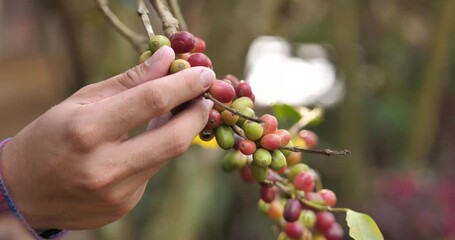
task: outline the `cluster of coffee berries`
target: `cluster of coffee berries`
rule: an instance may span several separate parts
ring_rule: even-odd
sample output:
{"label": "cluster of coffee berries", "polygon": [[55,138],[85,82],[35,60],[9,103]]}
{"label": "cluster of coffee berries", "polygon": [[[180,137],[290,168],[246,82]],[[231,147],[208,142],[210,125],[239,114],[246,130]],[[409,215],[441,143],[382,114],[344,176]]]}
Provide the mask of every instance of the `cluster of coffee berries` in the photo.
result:
{"label": "cluster of coffee berries", "polygon": [[[238,170],[243,180],[249,183],[260,183],[260,192],[259,209],[275,220],[279,229],[278,239],[294,239],[303,240],[317,239],[335,240],[342,239],[344,234],[342,229],[331,212],[325,211],[336,204],[336,195],[329,189],[316,189],[316,184],[319,179],[318,173],[301,162],[301,152],[294,151],[293,143],[306,148],[316,147],[318,140],[317,136],[313,131],[303,130],[294,136],[287,130],[278,128],[278,119],[272,115],[266,114],[258,117],[253,109],[255,98],[249,83],[232,75],[227,75],[221,80],[216,80],[204,95],[216,103],[210,112],[208,122],[199,135],[203,141],[209,141],[215,138],[218,145],[225,150],[233,150],[226,154],[222,162],[223,171],[232,172]],[[176,54],[176,58],[172,63],[169,69],[170,75],[190,67],[200,66],[212,68],[212,61],[204,54],[205,48],[205,42],[185,30],[174,34],[168,38],[161,35],[154,35],[149,42],[149,49],[140,56],[141,63],[150,58],[161,46],[170,46]]]}
{"label": "cluster of coffee berries", "polygon": [[212,63],[210,59],[203,53],[206,47],[204,41],[190,33],[185,31],[181,31],[174,34],[168,38],[162,35],[156,35],[150,38],[149,43],[149,50],[144,52],[139,58],[139,62],[142,63],[151,57],[157,50],[163,46],[168,46],[172,48],[176,54],[176,58],[171,64],[169,69],[169,73],[172,74],[191,67],[200,66],[212,68]]}

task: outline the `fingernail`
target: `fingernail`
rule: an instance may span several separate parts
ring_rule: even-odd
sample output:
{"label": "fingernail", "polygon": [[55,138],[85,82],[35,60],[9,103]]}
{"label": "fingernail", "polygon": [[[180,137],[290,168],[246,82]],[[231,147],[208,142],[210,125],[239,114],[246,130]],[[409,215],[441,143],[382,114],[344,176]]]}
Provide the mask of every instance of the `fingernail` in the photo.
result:
{"label": "fingernail", "polygon": [[163,46],[154,53],[151,58],[150,58],[144,63],[147,65],[151,65],[160,60],[162,57],[166,47],[168,46]]}
{"label": "fingernail", "polygon": [[200,75],[200,80],[204,88],[208,88],[214,81],[216,77],[214,72],[210,69],[206,68],[208,69],[204,69]]}

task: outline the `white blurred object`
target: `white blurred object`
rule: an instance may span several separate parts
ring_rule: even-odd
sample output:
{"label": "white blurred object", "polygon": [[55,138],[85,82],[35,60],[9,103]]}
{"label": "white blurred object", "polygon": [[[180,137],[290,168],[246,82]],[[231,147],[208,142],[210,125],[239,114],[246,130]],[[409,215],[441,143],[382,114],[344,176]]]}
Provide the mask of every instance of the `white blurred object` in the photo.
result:
{"label": "white blurred object", "polygon": [[344,85],[337,79],[335,69],[331,62],[327,59],[327,53],[325,49],[319,45],[313,44],[302,44],[297,47],[297,56],[312,56],[306,59],[291,56],[291,46],[284,38],[276,37],[264,36],[258,38],[252,43],[248,52],[246,64],[246,78],[250,83],[256,98],[257,105],[267,105],[275,103],[284,103],[292,105],[304,105],[317,104],[325,106],[329,106],[338,102],[344,96]]}

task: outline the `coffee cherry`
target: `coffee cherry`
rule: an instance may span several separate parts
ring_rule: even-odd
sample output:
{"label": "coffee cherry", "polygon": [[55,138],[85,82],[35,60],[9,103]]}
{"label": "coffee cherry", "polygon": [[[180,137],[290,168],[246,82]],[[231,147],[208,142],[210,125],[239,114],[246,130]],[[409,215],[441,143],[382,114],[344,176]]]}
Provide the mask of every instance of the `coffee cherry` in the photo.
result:
{"label": "coffee cherry", "polygon": [[[286,157],[290,156],[293,152],[289,150],[281,149],[280,150],[284,155]],[[286,147],[293,147],[293,144],[291,140],[289,143],[284,146]]]}
{"label": "coffee cherry", "polygon": [[251,168],[252,174],[254,178],[257,182],[264,182],[267,178],[268,174],[268,170],[267,167],[265,167],[259,166],[254,163],[253,163],[250,168]]}
{"label": "coffee cherry", "polygon": [[208,90],[211,95],[220,102],[225,103],[229,102],[233,100],[235,96],[235,91],[232,85],[220,80],[216,80]]}
{"label": "coffee cherry", "polygon": [[190,52],[195,46],[196,38],[190,33],[185,31],[181,31],[176,33],[171,36],[169,40],[170,40],[171,46],[175,52],[176,53],[183,53]]}
{"label": "coffee cherry", "polygon": [[235,90],[236,90],[237,97],[250,97],[252,93],[251,85],[247,82],[242,80],[239,84]]}
{"label": "coffee cherry", "polygon": [[298,240],[301,238],[303,234],[304,228],[299,222],[289,222],[284,225],[284,231],[286,234],[288,236],[293,239]]}
{"label": "coffee cherry", "polygon": [[268,134],[266,135],[264,134],[260,141],[260,145],[265,149],[270,150],[275,150],[279,148],[280,147],[281,139],[278,135],[274,134]]}
{"label": "coffee cherry", "polygon": [[203,129],[199,134],[200,139],[204,141],[209,141],[213,139],[215,135],[215,134],[213,130],[214,129]]}
{"label": "coffee cherry", "polygon": [[225,110],[221,112],[221,118],[224,124],[231,126],[235,124],[236,124],[239,119],[239,116],[229,111]]}
{"label": "coffee cherry", "polygon": [[291,222],[297,221],[299,219],[302,208],[301,203],[296,199],[292,198],[288,200],[284,208],[283,216],[286,221]]}
{"label": "coffee cherry", "polygon": [[239,150],[239,146],[240,142],[244,139],[236,134],[234,134],[234,147],[232,147],[236,150]]}
{"label": "coffee cherry", "polygon": [[[253,109],[248,107],[247,108],[243,108],[243,109],[238,111],[241,113],[249,117],[254,117],[255,115],[255,113]],[[246,119],[242,117],[239,117],[239,119],[236,124],[237,125],[241,127],[243,127],[244,122],[245,124]]]}
{"label": "coffee cherry", "polygon": [[253,154],[256,150],[256,143],[248,139],[243,139],[239,144],[239,151],[245,155],[249,155]]}
{"label": "coffee cherry", "polygon": [[[315,203],[319,205],[321,205],[325,202],[324,201],[320,195],[314,192],[306,192],[304,198],[309,201]],[[309,209],[311,209],[310,207]]]}
{"label": "coffee cherry", "polygon": [[231,149],[234,145],[234,134],[230,127],[229,127],[225,125],[221,125],[215,129],[215,137],[219,146],[223,149],[226,150]]}
{"label": "coffee cherry", "polygon": [[151,38],[150,39],[148,45],[149,43],[149,49],[153,55],[157,50],[163,46],[171,46],[171,42],[170,41],[166,36],[160,35],[156,35]]}
{"label": "coffee cherry", "polygon": [[216,128],[220,125],[221,121],[221,114],[217,110],[213,109],[212,108],[209,114],[209,117],[206,128],[216,129],[214,128]]}
{"label": "coffee cherry", "polygon": [[314,226],[316,221],[316,215],[313,211],[309,210],[302,210],[299,219],[300,223],[304,225],[307,229],[313,229]]}
{"label": "coffee cherry", "polygon": [[231,107],[232,108],[240,111],[244,109],[245,108],[253,108],[254,105],[252,100],[250,98],[246,97],[239,97],[232,102]]}
{"label": "coffee cherry", "polygon": [[269,203],[270,203],[275,199],[276,195],[276,190],[272,187],[262,186],[261,189],[261,193],[260,191],[261,198],[264,202]]}
{"label": "coffee cherry", "polygon": [[253,141],[257,140],[261,138],[263,134],[263,128],[261,124],[248,120],[246,120],[243,125],[242,127],[244,131],[247,138]]}
{"label": "coffee cherry", "polygon": [[273,150],[272,153],[272,161],[270,165],[270,168],[277,171],[283,169],[286,165],[286,159],[284,155],[283,155],[281,151],[277,150]]}
{"label": "coffee cherry", "polygon": [[301,172],[295,177],[293,182],[296,189],[301,190],[305,192],[310,192],[314,190],[315,184],[313,178],[311,174],[307,172]]}
{"label": "coffee cherry", "polygon": [[240,82],[238,78],[231,74],[229,74],[223,77],[225,78],[222,79],[229,80],[231,82],[235,89],[236,89]]}
{"label": "coffee cherry", "polygon": [[316,224],[315,226],[317,230],[324,233],[325,232],[335,223],[335,219],[334,215],[330,212],[324,211],[326,212],[318,212],[316,215]]}
{"label": "coffee cherry", "polygon": [[268,210],[270,206],[270,204],[269,204],[263,200],[261,198],[258,202],[258,205],[257,205],[260,212],[267,214]]}
{"label": "coffee cherry", "polygon": [[317,135],[313,132],[308,130],[301,130],[299,133],[299,135],[304,141],[309,149],[315,148],[318,143],[318,139]]}
{"label": "coffee cherry", "polygon": [[277,221],[278,221],[282,218],[283,214],[283,207],[279,201],[277,200],[275,200],[271,202],[268,210],[267,215],[271,218]]}
{"label": "coffee cherry", "polygon": [[325,205],[332,207],[335,206],[337,200],[336,196],[334,192],[328,189],[322,189],[317,192],[320,196],[321,196],[325,203]]}
{"label": "coffee cherry", "polygon": [[294,178],[299,174],[303,172],[309,171],[310,169],[308,165],[301,163],[300,163],[291,167],[289,172],[288,177],[290,181],[294,181]]}
{"label": "coffee cherry", "polygon": [[254,179],[252,171],[250,167],[246,165],[240,171],[240,175],[243,180],[247,183],[255,183],[255,179]]}
{"label": "coffee cherry", "polygon": [[302,155],[302,153],[300,152],[293,152],[288,156],[286,157],[287,163],[290,166],[296,165],[296,164],[300,163]]}
{"label": "coffee cherry", "polygon": [[190,51],[194,53],[195,52],[199,52],[201,53],[205,51],[206,47],[205,41],[200,38],[196,37],[195,45],[193,49]]}
{"label": "coffee cherry", "polygon": [[233,152],[231,152],[224,156],[222,163],[222,167],[223,171],[227,172],[231,172],[235,170],[243,168],[247,163],[247,156],[244,155],[237,151]]}
{"label": "coffee cherry", "polygon": [[280,146],[283,147],[287,145],[291,140],[291,136],[289,132],[287,130],[283,129],[280,129],[275,132],[275,135],[276,133],[279,137],[280,135],[281,141]]}
{"label": "coffee cherry", "polygon": [[263,121],[264,135],[269,134],[275,133],[277,129],[278,123],[277,118],[269,114],[266,114],[262,116],[259,118]]}
{"label": "coffee cherry", "polygon": [[151,51],[146,51],[142,53],[139,59],[139,63],[141,64],[148,60],[152,55],[153,55]]}
{"label": "coffee cherry", "polygon": [[188,59],[190,55],[189,53],[182,53],[178,54],[175,54],[175,59],[179,59],[188,60]]}
{"label": "coffee cherry", "polygon": [[176,73],[180,71],[191,67],[189,63],[185,60],[181,59],[177,59],[173,61],[170,66],[169,72],[172,74]]}
{"label": "coffee cherry", "polygon": [[338,223],[334,222],[331,227],[322,234],[325,236],[326,240],[342,240],[344,236],[344,231],[343,229]]}
{"label": "coffee cherry", "polygon": [[187,60],[190,64],[192,67],[201,66],[205,67],[212,68],[212,63],[211,61],[205,54],[201,53],[193,53],[195,54],[191,54]]}
{"label": "coffee cherry", "polygon": [[266,169],[271,164],[272,158],[270,152],[264,149],[260,148],[256,150],[256,151],[253,155],[253,161],[255,165]]}

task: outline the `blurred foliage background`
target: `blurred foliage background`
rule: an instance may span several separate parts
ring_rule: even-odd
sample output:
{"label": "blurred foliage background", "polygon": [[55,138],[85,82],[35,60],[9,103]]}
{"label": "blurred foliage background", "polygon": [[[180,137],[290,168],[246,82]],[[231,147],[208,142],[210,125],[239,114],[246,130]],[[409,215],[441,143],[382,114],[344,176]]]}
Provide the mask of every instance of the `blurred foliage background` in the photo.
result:
{"label": "blurred foliage background", "polygon": [[[303,160],[321,172],[325,186],[334,190],[338,195],[340,205],[368,213],[376,220],[386,239],[455,239],[455,105],[455,0],[209,0],[180,1],[190,30],[207,41],[207,53],[213,61],[219,76],[231,73],[243,77],[246,52],[251,41],[262,35],[279,35],[293,42],[322,44],[330,50],[332,60],[345,84],[346,92],[342,102],[327,109],[324,122],[312,129],[320,135],[321,147],[346,148],[354,152],[351,156],[330,158],[305,155]],[[92,1],[50,0],[2,0],[0,7],[0,138],[12,136],[34,119],[84,85],[102,80],[122,72],[136,64],[138,55],[134,48],[107,23]],[[243,184],[237,174],[226,174],[221,171],[220,161],[223,151],[204,149],[194,145],[189,152],[171,163],[151,181],[143,199],[133,212],[119,221],[101,229],[71,232],[67,239],[108,240],[139,239],[275,239],[270,229],[272,221],[257,211],[256,204],[260,194],[257,186]],[[111,0],[111,7],[129,25],[138,32],[143,31],[133,0]],[[161,27],[152,10],[153,25],[156,31]]]}

